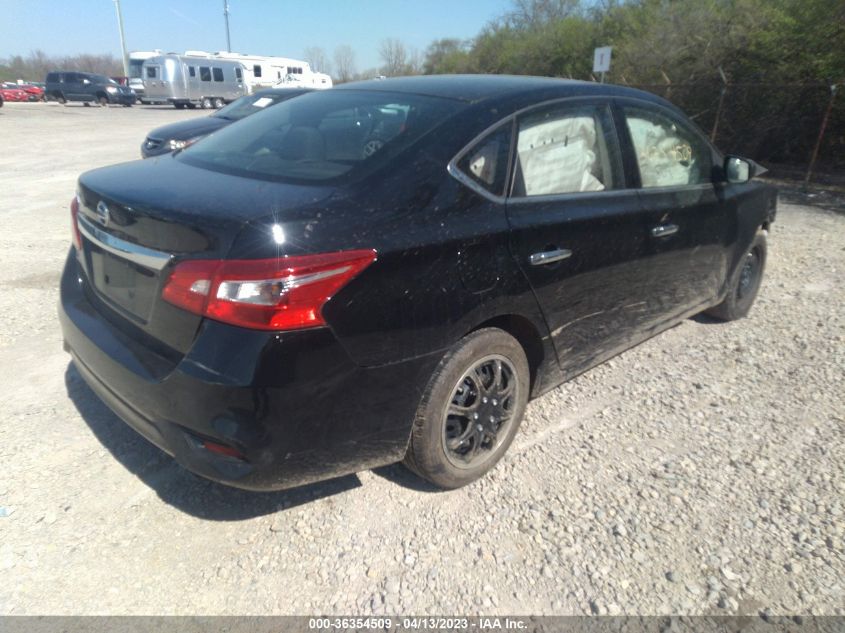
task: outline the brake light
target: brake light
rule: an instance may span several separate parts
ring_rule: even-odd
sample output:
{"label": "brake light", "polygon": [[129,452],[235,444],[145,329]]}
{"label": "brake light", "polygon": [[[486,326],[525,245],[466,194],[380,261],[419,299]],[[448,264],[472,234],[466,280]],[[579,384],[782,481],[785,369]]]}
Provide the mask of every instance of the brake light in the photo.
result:
{"label": "brake light", "polygon": [[74,196],[70,204],[72,237],[72,243],[77,250],[81,250],[81,234],[78,225],[79,201],[78,196]]}
{"label": "brake light", "polygon": [[313,255],[293,256],[256,260],[198,260],[186,261],[176,265],[162,291],[165,300],[188,311],[220,321],[249,328],[268,330],[289,330],[325,325],[321,309],[331,297],[375,260],[377,254],[372,250],[356,250]]}

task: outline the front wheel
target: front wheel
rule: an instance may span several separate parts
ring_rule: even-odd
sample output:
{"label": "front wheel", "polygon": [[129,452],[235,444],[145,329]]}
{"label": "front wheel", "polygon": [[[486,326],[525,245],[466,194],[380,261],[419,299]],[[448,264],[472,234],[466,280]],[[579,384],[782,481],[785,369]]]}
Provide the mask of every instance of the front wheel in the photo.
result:
{"label": "front wheel", "polygon": [[736,320],[747,316],[756,298],[762,281],[767,255],[767,240],[765,231],[758,231],[751,246],[741,260],[730,282],[727,295],[721,304],[707,310],[707,314],[724,321]]}
{"label": "front wheel", "polygon": [[211,99],[207,97],[206,97],[201,100],[201,108],[204,109],[210,109],[214,106]]}
{"label": "front wheel", "polygon": [[442,359],[429,382],[417,413],[404,463],[417,474],[438,486],[447,489],[454,489],[468,484],[484,475],[498,462],[511,443],[519,427],[527,403],[530,386],[530,372],[525,352],[516,339],[498,328],[484,328],[466,336]]}

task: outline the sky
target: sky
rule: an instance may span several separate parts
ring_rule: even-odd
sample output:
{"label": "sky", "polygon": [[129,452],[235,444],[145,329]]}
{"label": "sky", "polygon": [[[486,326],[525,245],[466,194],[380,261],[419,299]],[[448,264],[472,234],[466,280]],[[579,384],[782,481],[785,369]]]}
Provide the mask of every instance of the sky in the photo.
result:
{"label": "sky", "polygon": [[[231,44],[234,52],[302,58],[307,47],[321,46],[330,60],[335,47],[348,43],[355,52],[356,69],[360,71],[379,66],[378,46],[385,38],[397,38],[409,48],[423,52],[432,40],[444,37],[469,38],[477,34],[485,24],[509,10],[512,3],[506,0],[229,0]],[[120,57],[120,44],[114,0],[0,0],[0,59],[40,49],[49,55],[69,55],[79,53],[112,53]],[[227,49],[222,0],[121,0],[127,51],[160,49],[166,52],[192,50],[218,51]]]}

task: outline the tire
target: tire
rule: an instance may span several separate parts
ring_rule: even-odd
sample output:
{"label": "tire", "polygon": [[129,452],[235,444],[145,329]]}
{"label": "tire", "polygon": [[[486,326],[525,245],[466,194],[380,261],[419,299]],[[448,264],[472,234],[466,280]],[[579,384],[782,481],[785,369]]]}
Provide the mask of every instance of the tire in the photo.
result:
{"label": "tire", "polygon": [[[458,342],[444,357],[435,370],[424,393],[416,415],[404,464],[419,476],[444,489],[455,489],[473,482],[488,472],[508,449],[520,425],[527,402],[530,385],[530,370],[524,350],[515,338],[497,328],[485,328],[471,333]],[[499,375],[494,372],[498,362]]]}
{"label": "tire", "polygon": [[55,100],[60,104],[64,105],[68,102],[67,101],[63,94],[59,93],[58,92],[55,96]]}
{"label": "tire", "polygon": [[199,106],[203,109],[211,109],[213,106],[212,100],[208,97],[204,97],[201,101],[201,106]]}
{"label": "tire", "polygon": [[107,107],[109,103],[109,102],[108,98],[104,95],[98,95],[97,100],[100,106],[103,107]]}
{"label": "tire", "polygon": [[757,296],[762,280],[765,267],[767,252],[767,240],[765,231],[758,231],[750,247],[743,257],[730,281],[728,293],[722,303],[706,311],[708,315],[724,321],[731,321],[743,318],[747,316]]}
{"label": "tire", "polygon": [[180,110],[184,109],[186,104],[182,103],[174,103],[174,107],[179,110]]}
{"label": "tire", "polygon": [[196,108],[196,104],[192,103],[187,103],[189,104],[185,104],[188,109],[192,110]]}
{"label": "tire", "polygon": [[215,98],[213,101],[213,106],[215,109],[219,109],[223,107],[225,105],[223,99],[221,98]]}

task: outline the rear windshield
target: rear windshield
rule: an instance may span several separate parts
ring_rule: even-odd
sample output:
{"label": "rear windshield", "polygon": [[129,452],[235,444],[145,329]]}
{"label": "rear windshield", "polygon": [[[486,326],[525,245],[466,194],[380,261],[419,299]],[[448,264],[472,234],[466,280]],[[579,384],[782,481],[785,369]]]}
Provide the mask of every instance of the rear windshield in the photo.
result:
{"label": "rear windshield", "polygon": [[462,102],[413,94],[346,90],[311,92],[269,108],[217,132],[178,154],[177,159],[196,166],[237,175],[295,182],[325,182],[370,172],[389,162],[393,157],[464,107]]}
{"label": "rear windshield", "polygon": [[256,94],[242,97],[231,103],[220,110],[211,116],[228,120],[238,120],[261,111],[267,107],[305,93],[291,90],[289,93],[280,93]]}

